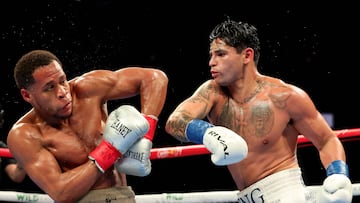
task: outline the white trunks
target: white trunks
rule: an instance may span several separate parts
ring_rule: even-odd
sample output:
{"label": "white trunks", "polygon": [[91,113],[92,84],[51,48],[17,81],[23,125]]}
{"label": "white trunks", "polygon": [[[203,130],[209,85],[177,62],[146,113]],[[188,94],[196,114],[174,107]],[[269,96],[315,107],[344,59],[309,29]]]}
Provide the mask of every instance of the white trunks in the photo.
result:
{"label": "white trunks", "polygon": [[257,182],[246,188],[238,193],[238,202],[241,203],[306,203],[306,187],[303,180],[301,170],[300,168],[294,168],[278,172],[267,177]]}

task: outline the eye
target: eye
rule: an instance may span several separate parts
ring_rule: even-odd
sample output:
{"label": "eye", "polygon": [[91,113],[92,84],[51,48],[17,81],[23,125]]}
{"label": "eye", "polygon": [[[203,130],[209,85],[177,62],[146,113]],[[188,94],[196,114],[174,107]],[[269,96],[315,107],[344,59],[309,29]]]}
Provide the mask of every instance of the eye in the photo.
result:
{"label": "eye", "polygon": [[226,55],[226,52],[220,51],[216,53],[216,55],[221,57]]}
{"label": "eye", "polygon": [[45,87],[45,91],[51,91],[56,87],[53,85],[48,85]]}
{"label": "eye", "polygon": [[216,54],[219,56],[224,56],[226,54],[222,52],[220,53]]}

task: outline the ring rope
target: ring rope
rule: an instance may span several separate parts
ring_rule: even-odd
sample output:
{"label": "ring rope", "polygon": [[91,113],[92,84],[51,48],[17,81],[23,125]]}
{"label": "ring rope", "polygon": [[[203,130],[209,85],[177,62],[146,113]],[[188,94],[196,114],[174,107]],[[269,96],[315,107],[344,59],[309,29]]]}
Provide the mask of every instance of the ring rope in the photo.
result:
{"label": "ring rope", "polygon": [[[172,158],[189,156],[198,155],[208,154],[210,153],[203,144],[197,144],[195,145],[177,146],[173,147],[169,147],[155,148],[151,149],[151,153],[150,158],[151,160],[156,159]],[[334,131],[337,136],[343,141],[349,141],[360,140],[360,128],[353,128],[355,129],[350,129],[336,130]],[[302,135],[298,135],[298,148],[307,147],[307,146],[311,146],[313,144],[307,138]]]}
{"label": "ring rope", "polygon": [[[159,194],[137,195],[135,198],[137,203],[175,203],[180,202],[193,203],[238,202],[237,197],[238,189],[233,191],[220,191],[200,192],[178,193],[163,193]],[[170,147],[156,148],[151,149],[150,160],[158,159],[182,157],[207,154],[210,153],[204,145],[197,144],[195,145],[191,145]],[[16,191],[0,191],[0,201],[20,202],[55,203],[47,194],[18,192]],[[360,140],[360,128],[353,129],[335,130],[336,135],[343,141],[347,141]],[[298,147],[304,147],[313,145],[308,139],[302,135],[298,135]],[[321,186],[307,186],[310,198],[315,199],[319,190],[321,189]],[[0,148],[0,157],[4,157],[13,158],[8,148]],[[353,196],[360,196],[360,183],[352,183],[353,191]]]}
{"label": "ring rope", "polygon": [[[210,153],[204,145],[200,144],[196,144],[194,145],[190,145],[170,147],[155,148],[151,149],[150,160],[158,159],[173,158],[190,156],[199,155],[209,154]],[[336,130],[334,131],[337,136],[343,141],[349,141],[360,140],[360,128],[353,128],[355,129],[350,129]],[[302,135],[298,135],[298,148],[310,146],[312,145],[310,141]],[[0,148],[0,157],[7,157],[11,158],[12,156],[8,148]]]}
{"label": "ring rope", "polygon": [[[237,196],[238,190],[232,191],[218,191],[200,192],[178,193],[166,193],[156,194],[138,195],[134,196],[137,203],[189,203],[233,203],[238,202]],[[0,201],[16,202],[47,203],[55,203],[49,196],[45,194],[35,193],[28,193],[12,191],[0,191]],[[317,195],[322,186],[307,186],[306,188],[309,192],[308,198],[316,203]],[[353,196],[360,196],[360,183],[352,184]]]}

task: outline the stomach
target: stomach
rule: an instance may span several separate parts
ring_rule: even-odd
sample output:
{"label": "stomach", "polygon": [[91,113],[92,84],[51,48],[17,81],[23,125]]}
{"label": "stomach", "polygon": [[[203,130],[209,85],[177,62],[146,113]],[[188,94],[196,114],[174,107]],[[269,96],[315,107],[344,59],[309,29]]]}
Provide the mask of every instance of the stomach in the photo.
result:
{"label": "stomach", "polygon": [[288,154],[284,156],[284,154],[280,155],[280,154],[273,153],[273,154],[265,152],[263,153],[257,153],[249,152],[248,157],[242,161],[236,164],[228,165],[228,169],[239,190],[241,190],[272,174],[286,169],[299,167],[297,159],[295,154]]}

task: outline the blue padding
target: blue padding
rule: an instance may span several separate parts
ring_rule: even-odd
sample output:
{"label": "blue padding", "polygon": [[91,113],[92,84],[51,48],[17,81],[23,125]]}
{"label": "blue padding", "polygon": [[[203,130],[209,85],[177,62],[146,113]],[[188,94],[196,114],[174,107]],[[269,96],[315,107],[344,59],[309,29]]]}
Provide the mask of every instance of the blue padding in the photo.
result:
{"label": "blue padding", "polygon": [[190,121],[187,126],[186,129],[186,135],[189,141],[190,141],[197,144],[202,144],[203,142],[203,137],[205,133],[205,132],[209,127],[213,127],[213,125],[205,121],[197,119],[193,119],[195,120]]}
{"label": "blue padding", "polygon": [[336,160],[331,163],[326,170],[327,177],[328,176],[335,174],[343,174],[349,177],[349,172],[347,164],[344,161],[340,160]]}

